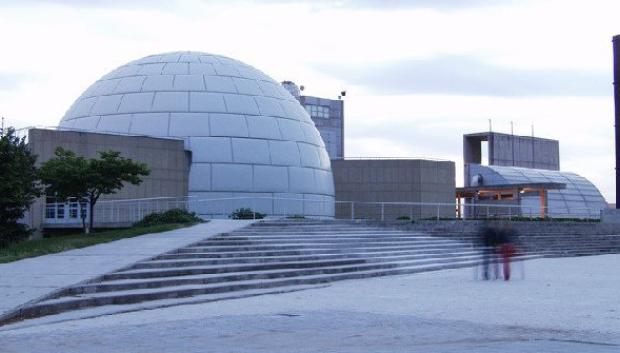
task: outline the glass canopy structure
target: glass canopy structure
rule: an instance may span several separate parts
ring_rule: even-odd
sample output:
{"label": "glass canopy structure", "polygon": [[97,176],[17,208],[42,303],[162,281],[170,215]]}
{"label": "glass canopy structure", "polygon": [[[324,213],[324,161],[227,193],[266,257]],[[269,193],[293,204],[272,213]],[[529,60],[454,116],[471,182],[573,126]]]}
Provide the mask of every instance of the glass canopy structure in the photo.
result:
{"label": "glass canopy structure", "polygon": [[[500,186],[504,188],[511,185],[518,186],[520,191],[513,201],[520,206],[522,215],[534,215],[543,214],[550,217],[585,218],[598,218],[602,209],[607,208],[607,204],[600,192],[588,179],[571,172],[516,167],[494,166],[489,166],[470,164],[471,187],[491,189],[495,186]],[[528,185],[543,186],[539,188],[527,188]],[[488,201],[493,201],[492,197]]]}

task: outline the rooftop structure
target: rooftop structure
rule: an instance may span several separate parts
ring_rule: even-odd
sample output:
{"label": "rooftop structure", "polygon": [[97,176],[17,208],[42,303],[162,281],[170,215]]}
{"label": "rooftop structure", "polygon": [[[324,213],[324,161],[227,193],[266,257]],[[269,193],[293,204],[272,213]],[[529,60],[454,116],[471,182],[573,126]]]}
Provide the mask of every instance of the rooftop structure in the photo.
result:
{"label": "rooftop structure", "polygon": [[487,142],[488,150],[488,165],[493,165],[508,166],[554,170],[560,170],[559,149],[559,142],[555,140],[530,136],[522,136],[493,132],[483,132],[479,133],[467,134],[463,136],[463,147],[464,163],[485,164],[482,160],[482,142]]}

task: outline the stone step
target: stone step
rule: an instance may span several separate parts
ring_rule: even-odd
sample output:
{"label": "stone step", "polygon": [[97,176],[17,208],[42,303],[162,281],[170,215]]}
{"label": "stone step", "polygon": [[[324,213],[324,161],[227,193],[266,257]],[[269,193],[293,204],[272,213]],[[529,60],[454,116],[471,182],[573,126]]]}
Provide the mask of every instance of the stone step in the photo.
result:
{"label": "stone step", "polygon": [[423,244],[454,244],[454,241],[443,239],[415,239],[411,238],[397,239],[301,239],[287,238],[289,239],[271,240],[258,239],[238,240],[233,241],[218,239],[212,239],[192,244],[190,247],[205,247],[214,246],[218,247],[231,246],[237,247],[244,246],[259,246],[274,245],[283,246],[287,245],[306,246],[326,245],[359,244],[384,245]]}
{"label": "stone step", "polygon": [[392,241],[396,242],[401,241],[412,241],[416,242],[427,241],[445,242],[454,240],[437,237],[413,236],[414,235],[404,236],[402,234],[397,236],[383,236],[379,235],[367,236],[350,235],[342,236],[320,236],[292,235],[290,236],[256,235],[244,237],[234,236],[219,236],[208,239],[197,243],[203,243],[212,242],[219,243],[230,242],[241,243],[250,241],[255,242],[259,241],[268,242],[289,242],[294,241],[303,242],[301,241],[323,242],[327,241],[332,242],[355,241],[380,242],[387,241]]}
{"label": "stone step", "polygon": [[307,246],[293,245],[284,245],[280,246],[276,245],[238,246],[240,247],[230,246],[192,246],[176,250],[174,253],[179,253],[232,252],[270,251],[297,250],[319,250],[340,249],[348,251],[355,249],[382,249],[386,251],[399,250],[430,249],[428,248],[453,248],[462,247],[463,245],[459,243],[428,244],[393,246],[370,246],[343,243],[345,244],[325,244],[318,246],[314,246],[310,247],[311,244],[304,244]]}
{"label": "stone step", "polygon": [[223,265],[245,263],[285,262],[295,260],[302,261],[327,259],[361,258],[366,259],[395,257],[429,258],[462,254],[477,253],[477,251],[472,249],[458,252],[450,251],[440,251],[420,253],[414,252],[395,252],[373,253],[363,253],[359,252],[330,254],[302,255],[271,257],[238,257],[219,259],[182,258],[172,259],[157,259],[140,262],[131,267],[133,269],[159,268],[174,267],[182,267],[198,265]]}
{"label": "stone step", "polygon": [[[263,295],[280,294],[320,288],[327,286],[327,284],[316,284],[314,285],[302,285],[271,288],[261,288],[222,293],[199,295],[183,298],[161,299],[150,301],[127,304],[122,304],[106,306],[85,307],[58,312],[53,315],[44,316],[36,314],[30,318],[38,318],[35,325],[49,324],[86,319],[145,310],[149,310],[184,305],[200,304],[235,299],[239,299]],[[29,323],[14,323],[14,328],[28,327]],[[0,322],[0,326],[14,319],[5,320]],[[23,320],[28,317],[22,317]]]}
{"label": "stone step", "polygon": [[117,279],[129,279],[182,276],[201,274],[212,274],[236,272],[244,272],[260,270],[281,269],[297,269],[351,265],[359,265],[367,263],[364,259],[338,259],[334,260],[310,261],[301,261],[285,263],[244,264],[225,266],[201,266],[181,268],[165,269],[146,269],[138,270],[128,269],[109,274],[104,275],[101,280],[105,281]]}
{"label": "stone step", "polygon": [[423,265],[393,268],[387,268],[356,272],[325,275],[318,275],[302,276],[284,279],[254,280],[220,284],[206,285],[193,285],[153,290],[138,290],[114,292],[105,294],[97,293],[83,297],[65,297],[44,301],[22,309],[21,316],[26,317],[36,317],[53,314],[65,311],[96,306],[126,304],[163,299],[191,297],[198,295],[234,292],[259,288],[266,289],[272,288],[325,283],[342,280],[367,278],[381,276],[407,274],[456,268],[476,266],[480,263],[477,259],[464,261],[441,264]]}
{"label": "stone step", "polygon": [[418,266],[433,264],[444,264],[454,262],[473,260],[481,260],[480,254],[469,254],[467,255],[436,259],[425,259],[410,261],[403,259],[397,261],[393,259],[389,262],[376,261],[360,265],[352,265],[299,269],[287,269],[260,271],[233,272],[225,274],[210,274],[172,277],[123,280],[102,281],[97,283],[80,285],[59,293],[58,297],[85,294],[89,294],[116,291],[124,291],[151,288],[169,287],[186,285],[224,283],[232,283],[238,281],[294,277],[311,275],[344,273],[401,267]]}
{"label": "stone step", "polygon": [[409,250],[395,250],[387,251],[381,248],[350,251],[343,251],[340,249],[320,249],[318,250],[308,249],[274,251],[244,252],[207,252],[185,253],[170,253],[159,255],[151,260],[181,259],[242,259],[247,257],[254,258],[259,257],[267,259],[288,256],[306,256],[329,255],[340,255],[349,253],[356,254],[366,254],[366,256],[382,256],[388,254],[431,254],[451,252],[457,249],[470,249],[474,248],[470,245],[453,248],[448,247],[440,248],[417,249]]}

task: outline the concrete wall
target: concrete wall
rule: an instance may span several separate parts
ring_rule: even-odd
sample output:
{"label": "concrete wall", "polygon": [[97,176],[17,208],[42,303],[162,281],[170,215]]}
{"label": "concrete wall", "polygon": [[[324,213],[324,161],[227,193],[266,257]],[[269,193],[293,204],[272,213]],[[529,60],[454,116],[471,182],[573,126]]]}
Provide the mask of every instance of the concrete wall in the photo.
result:
{"label": "concrete wall", "polygon": [[516,136],[504,134],[493,133],[489,142],[489,165],[511,166],[540,169],[555,170],[560,170],[559,151],[559,142],[555,140],[525,136]]}
{"label": "concrete wall", "polygon": [[[29,148],[38,156],[37,161],[38,166],[52,158],[57,147],[62,147],[85,157],[97,157],[99,151],[112,150],[121,152],[121,156],[147,164],[151,171],[150,175],[143,178],[143,182],[139,185],[127,185],[116,194],[104,196],[100,199],[125,199],[159,197],[182,197],[187,196],[189,167],[191,157],[184,149],[184,144],[182,140],[167,139],[138,136],[127,136],[84,132],[37,129],[30,129],[28,137]],[[29,218],[30,226],[39,228],[42,220],[43,201],[39,200],[32,206]]]}
{"label": "concrete wall", "polygon": [[[549,236],[594,235],[615,235],[620,233],[620,224],[616,223],[592,222],[548,221],[514,221],[509,223],[514,230],[523,237],[545,235]],[[419,221],[414,223],[408,222],[394,222],[388,221],[384,222],[372,221],[363,223],[373,226],[377,226],[414,231],[449,234],[451,236],[458,237],[474,235],[478,234],[480,227],[485,225],[500,226],[507,223],[505,220],[497,221],[457,220],[459,221]]]}
{"label": "concrete wall", "polygon": [[[380,218],[381,210],[379,205],[362,204],[364,202],[406,202],[445,203],[450,204],[439,209],[439,217],[455,217],[455,163],[450,161],[435,161],[412,159],[401,159],[397,160],[332,160],[332,169],[334,177],[336,201],[355,201],[355,218]],[[395,218],[401,216],[409,216],[414,218],[435,217],[437,213],[437,207],[389,206],[384,206],[384,214],[386,219]],[[351,205],[339,203],[337,207],[336,216],[340,218],[351,218]]]}
{"label": "concrete wall", "polygon": [[305,107],[308,105],[317,105],[329,108],[329,118],[311,116],[311,117],[323,140],[326,146],[327,151],[331,159],[338,159],[344,157],[344,104],[342,100],[336,100],[307,96],[300,96],[298,101]]}
{"label": "concrete wall", "polygon": [[556,140],[527,136],[520,136],[490,132],[470,134],[463,136],[463,156],[465,164],[482,164],[481,141],[488,141],[488,165],[511,166],[551,170],[560,170],[559,147],[559,142]]}

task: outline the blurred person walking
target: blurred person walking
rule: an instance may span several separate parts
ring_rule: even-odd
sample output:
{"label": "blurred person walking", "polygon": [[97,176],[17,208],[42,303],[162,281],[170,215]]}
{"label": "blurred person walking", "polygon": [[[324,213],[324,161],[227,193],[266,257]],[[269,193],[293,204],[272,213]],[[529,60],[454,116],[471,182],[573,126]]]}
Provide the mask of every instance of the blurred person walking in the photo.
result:
{"label": "blurred person walking", "polygon": [[491,271],[495,280],[499,275],[499,271],[497,259],[497,251],[498,229],[492,226],[488,223],[484,223],[479,230],[479,246],[481,247],[483,256],[482,263],[482,278],[485,280],[491,280]]}
{"label": "blurred person walking", "polygon": [[505,222],[496,233],[496,238],[497,242],[496,246],[499,253],[501,257],[503,265],[503,277],[505,281],[510,280],[511,274],[511,261],[512,257],[516,254],[516,248],[515,241],[517,233],[511,225]]}

